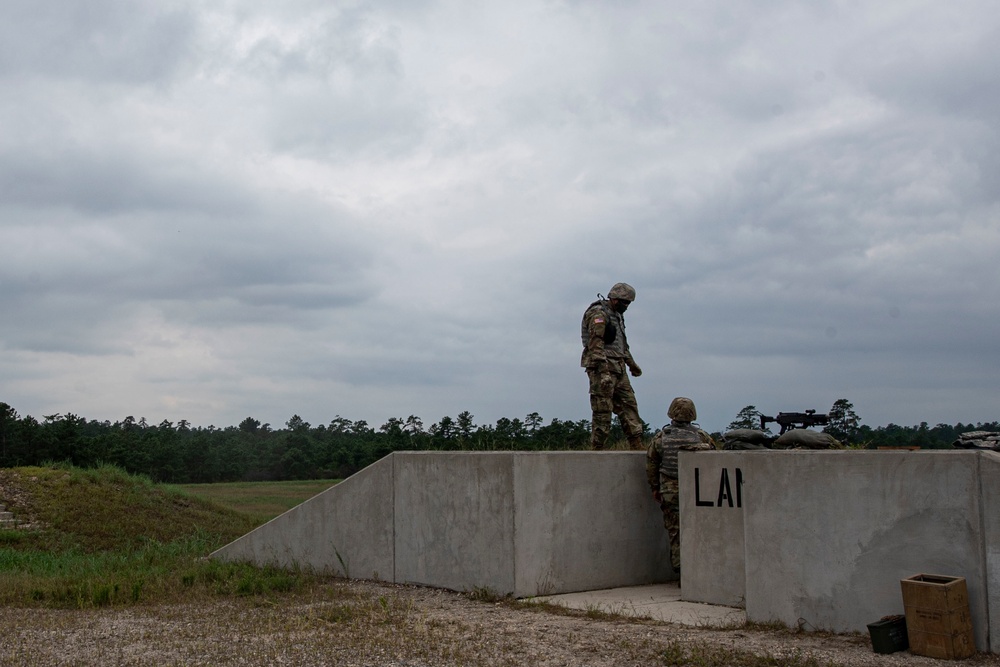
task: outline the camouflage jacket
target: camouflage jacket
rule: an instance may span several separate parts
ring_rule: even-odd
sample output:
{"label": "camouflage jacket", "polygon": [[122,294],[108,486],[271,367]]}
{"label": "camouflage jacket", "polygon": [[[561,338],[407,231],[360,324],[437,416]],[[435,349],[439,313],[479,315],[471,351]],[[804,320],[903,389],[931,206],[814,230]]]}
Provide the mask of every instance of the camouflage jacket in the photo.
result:
{"label": "camouflage jacket", "polygon": [[581,366],[587,368],[592,367],[603,361],[623,361],[627,364],[633,363],[626,336],[623,316],[612,308],[608,300],[599,300],[591,304],[585,312],[581,324],[581,333],[583,348]]}
{"label": "camouflage jacket", "polygon": [[647,450],[647,479],[652,490],[660,490],[662,479],[678,479],[677,459],[679,450],[709,450],[717,448],[710,435],[692,423],[672,422],[656,432]]}

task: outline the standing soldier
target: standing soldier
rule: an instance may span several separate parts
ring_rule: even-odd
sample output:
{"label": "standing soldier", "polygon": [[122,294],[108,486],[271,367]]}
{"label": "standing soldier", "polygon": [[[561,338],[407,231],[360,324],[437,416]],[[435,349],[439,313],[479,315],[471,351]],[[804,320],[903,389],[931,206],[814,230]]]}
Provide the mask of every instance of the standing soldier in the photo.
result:
{"label": "standing soldier", "polygon": [[581,363],[588,375],[592,417],[591,448],[599,451],[605,448],[610,431],[613,411],[618,417],[631,449],[643,449],[643,424],[639,416],[636,399],[626,372],[626,366],[633,376],[639,377],[642,371],[631,355],[625,333],[624,313],[636,295],[634,288],[625,283],[616,283],[608,293],[608,298],[596,301],[587,308],[582,321],[582,335],[583,351]]}
{"label": "standing soldier", "polygon": [[671,564],[675,572],[680,574],[680,533],[679,510],[678,455],[679,450],[704,450],[717,449],[710,435],[693,423],[697,416],[695,405],[691,399],[679,396],[671,402],[667,413],[672,422],[656,432],[647,450],[647,478],[655,501],[659,503],[664,516],[664,525],[669,535]]}

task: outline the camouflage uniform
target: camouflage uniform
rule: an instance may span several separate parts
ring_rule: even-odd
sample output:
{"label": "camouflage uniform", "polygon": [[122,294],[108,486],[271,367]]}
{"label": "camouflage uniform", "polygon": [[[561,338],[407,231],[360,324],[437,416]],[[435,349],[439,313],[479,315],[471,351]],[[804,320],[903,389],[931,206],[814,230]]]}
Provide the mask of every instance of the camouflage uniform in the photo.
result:
{"label": "camouflage uniform", "polygon": [[635,297],[634,289],[623,283],[617,283],[609,292],[609,299],[597,300],[589,306],[582,319],[581,332],[583,347],[581,366],[585,368],[588,376],[592,418],[591,447],[596,450],[604,449],[611,430],[612,413],[617,414],[631,448],[642,449],[643,424],[638,413],[637,402],[626,369],[638,378],[642,371],[632,358],[625,334],[623,315],[612,307],[611,296],[630,303]]}
{"label": "camouflage uniform", "polygon": [[693,401],[680,397],[675,399],[668,414],[672,421],[657,432],[647,450],[647,479],[654,496],[659,496],[660,507],[664,517],[664,524],[670,540],[671,564],[675,572],[680,572],[680,531],[679,508],[678,454],[679,450],[700,450],[715,449],[716,445],[710,436],[687,419],[696,417]]}

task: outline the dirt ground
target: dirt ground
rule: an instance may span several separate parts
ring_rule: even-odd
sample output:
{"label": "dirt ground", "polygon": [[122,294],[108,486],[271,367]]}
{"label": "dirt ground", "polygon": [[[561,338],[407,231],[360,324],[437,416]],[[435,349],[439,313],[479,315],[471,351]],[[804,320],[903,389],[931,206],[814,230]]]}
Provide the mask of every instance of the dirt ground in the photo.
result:
{"label": "dirt ground", "polygon": [[[742,628],[715,630],[579,612],[561,612],[539,606],[480,600],[443,590],[368,582],[339,582],[335,592],[319,592],[270,600],[255,598],[227,598],[195,604],[154,605],[90,610],[0,609],[0,665],[296,665],[395,666],[456,665],[608,666],[613,665],[743,665],[754,667],[771,665],[868,667],[898,665],[938,667],[952,663],[900,652],[889,655],[874,654],[867,636],[791,632],[787,630]],[[978,655],[961,664],[1000,666],[1000,656]]]}

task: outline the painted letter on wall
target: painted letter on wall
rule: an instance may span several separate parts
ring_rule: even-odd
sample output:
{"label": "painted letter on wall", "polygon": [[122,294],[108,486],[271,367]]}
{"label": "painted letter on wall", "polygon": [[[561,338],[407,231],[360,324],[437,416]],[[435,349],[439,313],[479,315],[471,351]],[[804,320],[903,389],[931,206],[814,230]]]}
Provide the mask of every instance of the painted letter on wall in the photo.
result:
{"label": "painted letter on wall", "polygon": [[735,468],[733,481],[732,482],[727,468],[722,468],[720,477],[717,501],[701,500],[700,469],[696,467],[694,471],[696,506],[701,507],[723,507],[724,503],[731,508],[742,508],[742,494],[743,476],[740,468]]}

